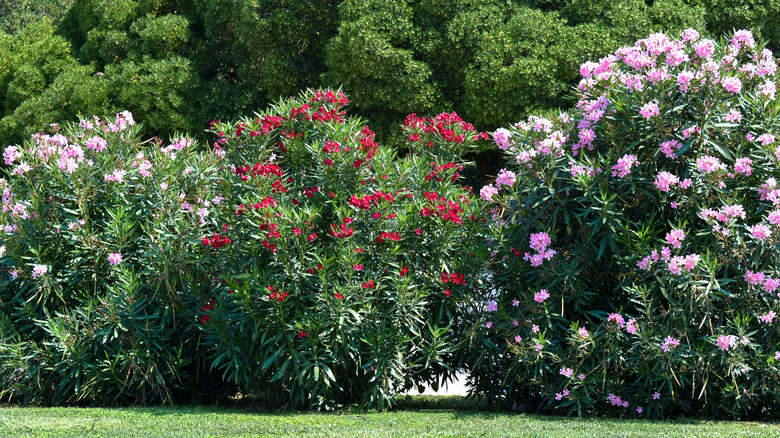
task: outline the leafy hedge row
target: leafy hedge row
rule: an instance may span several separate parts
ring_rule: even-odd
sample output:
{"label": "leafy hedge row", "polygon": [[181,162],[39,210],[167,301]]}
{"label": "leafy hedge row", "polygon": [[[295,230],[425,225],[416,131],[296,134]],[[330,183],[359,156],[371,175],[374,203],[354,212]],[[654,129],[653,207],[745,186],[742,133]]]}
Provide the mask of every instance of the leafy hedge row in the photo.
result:
{"label": "leafy hedge row", "polygon": [[460,185],[465,155],[490,137],[451,112],[431,117],[407,116],[403,124],[405,152],[377,143],[374,133],[359,119],[345,114],[346,96],[338,90],[311,90],[276,103],[260,114],[230,122],[212,122],[213,144],[199,147],[186,137],[140,141],[138,126],[127,111],[109,120],[87,119],[60,127],[4,151],[9,179],[3,181],[2,269],[8,274],[0,290],[0,377],[5,398],[27,402],[104,404],[177,400],[224,381],[249,394],[264,394],[293,405],[331,408],[348,405],[389,406],[398,390],[449,379],[457,369],[468,369],[473,393],[552,412],[660,417],[682,414],[768,416],[778,407],[778,253],[778,154],[775,147],[780,121],[774,56],[745,29],[718,43],[688,28],[677,39],[656,33],[582,68],[575,111],[537,116],[491,134],[512,164],[477,195]]}

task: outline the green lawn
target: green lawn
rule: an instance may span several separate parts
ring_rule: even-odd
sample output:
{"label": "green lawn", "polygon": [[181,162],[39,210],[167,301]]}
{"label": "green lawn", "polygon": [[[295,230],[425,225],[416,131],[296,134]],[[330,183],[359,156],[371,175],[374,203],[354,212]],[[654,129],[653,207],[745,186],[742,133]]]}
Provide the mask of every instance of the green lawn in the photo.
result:
{"label": "green lawn", "polygon": [[582,436],[612,437],[625,436],[639,436],[647,438],[662,436],[708,437],[729,436],[780,436],[780,424],[747,422],[672,421],[667,422],[608,419],[581,419],[479,411],[433,410],[411,410],[367,414],[345,413],[338,414],[296,413],[271,414],[210,407],[174,407],[103,409],[59,408],[8,408],[0,408],[0,436],[69,437],[222,437],[245,436],[278,437],[333,437],[346,438],[369,437],[521,437],[528,436],[572,438]]}

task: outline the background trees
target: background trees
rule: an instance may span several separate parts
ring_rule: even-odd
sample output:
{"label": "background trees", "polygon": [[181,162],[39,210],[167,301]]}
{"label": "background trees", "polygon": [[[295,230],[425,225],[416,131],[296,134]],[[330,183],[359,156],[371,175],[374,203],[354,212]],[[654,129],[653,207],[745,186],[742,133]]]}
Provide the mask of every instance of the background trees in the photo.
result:
{"label": "background trees", "polygon": [[453,111],[474,122],[478,129],[490,130],[516,122],[532,112],[570,106],[566,96],[577,80],[579,65],[656,31],[676,32],[687,27],[697,28],[705,35],[716,36],[733,28],[747,28],[774,44],[779,27],[771,18],[780,8],[778,0],[739,2],[731,0],[634,0],[615,2],[604,0],[467,1],[405,0],[390,2],[378,0],[211,0],[195,2],[176,0],[85,0],[15,0],[4,3],[0,55],[0,144],[15,144],[54,121],[72,119],[79,113],[110,114],[127,108],[145,120],[148,134],[164,137],[180,130],[200,135],[212,119],[229,119],[258,110],[278,98],[295,95],[301,89],[318,86],[342,87],[352,98],[352,112],[369,120],[381,141],[401,145],[400,119],[407,114]]}

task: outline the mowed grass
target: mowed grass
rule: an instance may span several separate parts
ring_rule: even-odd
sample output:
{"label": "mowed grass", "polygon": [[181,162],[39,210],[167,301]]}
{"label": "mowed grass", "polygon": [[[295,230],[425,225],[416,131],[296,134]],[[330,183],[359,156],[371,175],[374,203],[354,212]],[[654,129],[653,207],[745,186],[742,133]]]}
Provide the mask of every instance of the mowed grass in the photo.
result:
{"label": "mowed grass", "polygon": [[450,409],[421,409],[374,413],[344,412],[332,414],[320,413],[259,413],[242,410],[213,407],[170,407],[105,409],[93,408],[28,408],[0,407],[0,437],[239,437],[246,436],[269,437],[336,437],[340,438],[377,437],[582,437],[649,437],[672,436],[697,437],[757,437],[780,436],[780,423],[691,421],[679,420],[662,422],[658,421],[592,418],[582,419],[509,413],[505,412],[465,411]]}

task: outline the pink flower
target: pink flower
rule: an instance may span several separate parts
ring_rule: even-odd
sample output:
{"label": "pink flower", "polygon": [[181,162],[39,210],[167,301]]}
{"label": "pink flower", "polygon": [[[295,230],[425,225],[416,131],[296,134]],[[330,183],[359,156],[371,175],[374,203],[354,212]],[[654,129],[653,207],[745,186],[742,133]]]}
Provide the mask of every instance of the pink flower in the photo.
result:
{"label": "pink flower", "polygon": [[551,239],[548,234],[544,232],[535,233],[530,236],[530,247],[538,252],[544,252],[549,244],[551,243]]}
{"label": "pink flower", "polygon": [[731,335],[720,335],[715,343],[721,348],[722,351],[726,351],[730,348],[735,347],[737,340],[735,336]]}
{"label": "pink flower", "polygon": [[763,272],[755,272],[747,270],[743,277],[746,282],[751,285],[759,285],[763,283],[766,277]]}
{"label": "pink flower", "polygon": [[638,327],[637,323],[635,319],[630,319],[627,324],[626,327],[626,331],[631,334],[637,334],[638,332]]}
{"label": "pink flower", "polygon": [[48,272],[48,267],[47,265],[39,264],[35,264],[33,267],[32,276],[33,280],[44,275]]}
{"label": "pink flower", "polygon": [[510,146],[510,139],[512,136],[511,132],[503,128],[498,128],[493,134],[493,138],[497,145],[501,150],[507,150]]}
{"label": "pink flower", "polygon": [[752,166],[753,162],[750,158],[744,157],[736,160],[734,167],[735,172],[743,174],[749,176],[752,174]]}
{"label": "pink flower", "polygon": [[780,351],[776,351],[775,354],[775,360],[780,360]]}
{"label": "pink flower", "polygon": [[584,375],[586,374],[581,373],[577,375],[578,379],[583,380],[584,380],[586,376]]}
{"label": "pink flower", "polygon": [[656,400],[660,399],[661,394],[657,391],[653,393],[652,396],[653,399]]}
{"label": "pink flower", "polygon": [[98,152],[102,152],[107,146],[107,141],[99,136],[93,136],[86,140],[85,144],[88,149],[94,150]]}
{"label": "pink flower", "polygon": [[770,212],[767,218],[770,224],[775,225],[780,225],[780,210],[772,210],[774,211]]}
{"label": "pink flower", "polygon": [[112,266],[120,264],[123,260],[123,257],[121,253],[110,253],[108,256],[108,260],[110,264]]}
{"label": "pink flower", "polygon": [[714,41],[707,39],[699,41],[694,45],[694,48],[696,55],[702,58],[709,58],[712,54],[714,50]]}
{"label": "pink flower", "polygon": [[492,322],[488,321],[487,323],[486,321],[485,327],[489,329],[492,328]]}
{"label": "pink flower", "polygon": [[660,114],[659,106],[654,102],[650,102],[641,107],[640,113],[644,118],[649,119]]}
{"label": "pink flower", "polygon": [[662,171],[657,174],[655,181],[655,185],[659,191],[664,192],[669,192],[673,186],[679,183],[679,178],[671,173],[664,171]]}
{"label": "pink flower", "polygon": [[571,378],[573,375],[573,370],[572,368],[564,367],[559,370],[560,374],[568,378]]}
{"label": "pink flower", "polygon": [[673,140],[662,142],[659,146],[659,150],[668,158],[675,158],[677,150],[678,152],[682,146],[677,140]]}
{"label": "pink flower", "polygon": [[531,329],[533,333],[538,333],[540,330],[538,326],[538,325],[533,324],[535,325],[532,325],[532,329]]}
{"label": "pink flower", "polygon": [[498,189],[492,185],[485,185],[480,191],[480,195],[482,199],[486,201],[491,202],[494,200],[492,199],[494,195],[498,194]]}
{"label": "pink flower", "polygon": [[770,144],[774,143],[775,139],[774,135],[768,133],[764,133],[757,138],[756,141],[760,142],[762,146],[766,146]]}
{"label": "pink flower", "polygon": [[490,312],[493,312],[498,310],[497,304],[495,300],[490,300],[487,305],[486,310]]}
{"label": "pink flower", "polygon": [[522,337],[518,335],[517,337],[516,335],[514,339],[516,343],[520,343],[522,341]]}
{"label": "pink flower", "polygon": [[640,164],[635,155],[626,155],[619,159],[616,165],[612,167],[613,170],[612,175],[613,177],[622,178],[626,177],[631,171],[631,168]]}
{"label": "pink flower", "polygon": [[541,291],[536,293],[534,299],[537,302],[541,303],[545,301],[546,299],[550,297],[550,295],[545,289],[541,289]]}
{"label": "pink flower", "polygon": [[667,336],[661,346],[661,347],[664,352],[668,352],[668,351],[677,347],[680,345],[680,341],[677,339],[670,336]]}
{"label": "pink flower", "polygon": [[519,300],[515,299],[513,299],[512,302],[512,306],[514,307],[518,307],[519,305]]}
{"label": "pink flower", "polygon": [[582,327],[581,326],[578,330],[578,334],[582,337],[585,338],[589,337],[589,332],[586,328]]}
{"label": "pink flower", "polygon": [[502,169],[498,175],[496,179],[496,184],[499,188],[502,184],[508,187],[512,187],[516,181],[516,174],[506,169]]}
{"label": "pink flower", "polygon": [[15,161],[21,157],[21,153],[17,146],[8,146],[4,151],[4,160],[6,165],[12,165]]}
{"label": "pink flower", "polygon": [[668,233],[667,232],[666,239],[666,243],[670,245],[676,249],[679,249],[683,240],[684,240],[686,236],[684,231],[680,229],[674,229]]}
{"label": "pink flower", "polygon": [[607,321],[610,322],[614,322],[616,323],[618,327],[622,327],[625,325],[625,321],[622,315],[616,313],[612,313],[608,316]]}
{"label": "pink flower", "polygon": [[639,405],[636,409],[636,411],[638,414],[642,414],[643,410],[644,409],[640,406]]}
{"label": "pink flower", "polygon": [[753,238],[759,240],[763,240],[769,237],[772,233],[768,226],[761,224],[757,224],[749,228],[751,234]]}
{"label": "pink flower", "polygon": [[759,319],[763,322],[768,324],[771,323],[776,316],[776,313],[773,311],[771,311],[759,317]]}
{"label": "pink flower", "polygon": [[706,173],[710,173],[722,170],[725,170],[725,165],[723,164],[715,157],[704,155],[697,159],[696,164],[699,171]]}
{"label": "pink flower", "polygon": [[721,83],[724,89],[733,94],[741,92],[742,84],[739,78],[733,77],[729,77],[722,80]]}
{"label": "pink flower", "polygon": [[725,117],[724,115],[724,120],[731,123],[737,123],[741,122],[742,118],[743,117],[741,112],[735,109],[731,109],[729,113]]}

